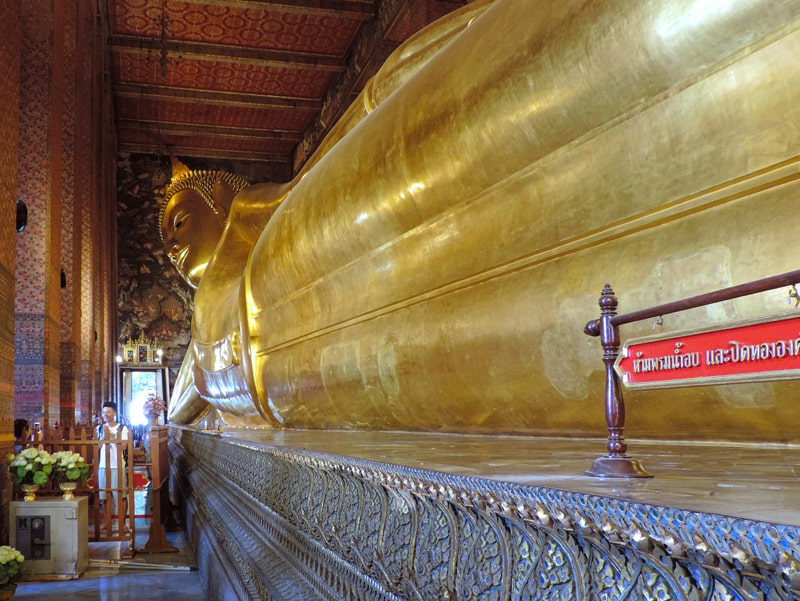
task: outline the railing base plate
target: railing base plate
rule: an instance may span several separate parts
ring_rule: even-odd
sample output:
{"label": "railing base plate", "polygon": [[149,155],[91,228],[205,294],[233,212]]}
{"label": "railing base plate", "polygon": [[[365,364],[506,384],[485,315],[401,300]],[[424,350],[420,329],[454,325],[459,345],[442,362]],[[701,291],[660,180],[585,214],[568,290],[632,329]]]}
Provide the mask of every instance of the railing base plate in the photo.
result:
{"label": "railing base plate", "polygon": [[649,478],[654,477],[642,465],[638,460],[630,458],[626,456],[602,456],[594,460],[592,467],[584,473],[588,476],[606,478]]}

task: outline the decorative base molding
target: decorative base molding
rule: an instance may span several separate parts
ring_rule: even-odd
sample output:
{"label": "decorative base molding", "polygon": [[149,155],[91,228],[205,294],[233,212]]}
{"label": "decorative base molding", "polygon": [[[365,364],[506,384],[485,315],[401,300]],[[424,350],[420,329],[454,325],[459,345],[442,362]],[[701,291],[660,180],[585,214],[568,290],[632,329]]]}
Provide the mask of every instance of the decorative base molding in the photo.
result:
{"label": "decorative base molding", "polygon": [[626,501],[618,499],[460,476],[243,441],[188,429],[170,428],[170,445],[178,494],[182,495],[187,523],[210,599],[338,600],[553,599],[764,599],[789,601],[800,596],[800,528]]}

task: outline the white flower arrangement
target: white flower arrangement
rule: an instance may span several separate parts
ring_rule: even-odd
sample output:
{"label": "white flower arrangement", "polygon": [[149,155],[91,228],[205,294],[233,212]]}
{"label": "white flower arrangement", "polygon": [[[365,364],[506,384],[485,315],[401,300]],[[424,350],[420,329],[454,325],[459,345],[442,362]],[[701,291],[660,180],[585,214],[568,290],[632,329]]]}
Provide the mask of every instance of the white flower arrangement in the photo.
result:
{"label": "white flower arrangement", "polygon": [[52,458],[55,460],[54,469],[55,478],[62,481],[85,482],[88,480],[89,466],[80,454],[67,450],[52,453]]}
{"label": "white flower arrangement", "polygon": [[35,484],[41,486],[46,485],[53,471],[55,462],[53,458],[48,452],[32,447],[28,447],[16,455],[10,454],[7,456],[7,460],[11,477],[14,482],[18,484]]}
{"label": "white flower arrangement", "polygon": [[20,579],[22,575],[22,568],[24,561],[23,555],[16,549],[6,545],[0,546],[0,587],[16,584]]}

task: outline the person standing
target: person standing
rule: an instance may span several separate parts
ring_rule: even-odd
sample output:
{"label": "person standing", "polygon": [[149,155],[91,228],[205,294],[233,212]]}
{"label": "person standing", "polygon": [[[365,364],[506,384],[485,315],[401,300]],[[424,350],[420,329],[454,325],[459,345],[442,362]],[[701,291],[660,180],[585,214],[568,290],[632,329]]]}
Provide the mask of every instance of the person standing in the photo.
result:
{"label": "person standing", "polygon": [[29,422],[25,419],[19,418],[14,420],[14,453],[16,454],[26,447],[28,443],[30,435]]}
{"label": "person standing", "polygon": [[[122,448],[130,437],[130,432],[128,428],[117,421],[117,405],[111,401],[103,403],[101,415],[102,413],[103,422],[99,429],[99,439],[104,442],[99,446],[98,475],[99,496],[105,516],[106,511],[105,500],[110,497],[112,516],[119,516],[120,505],[119,501],[121,497],[123,514],[127,514],[127,481],[126,464]],[[122,442],[121,446],[117,441]]]}

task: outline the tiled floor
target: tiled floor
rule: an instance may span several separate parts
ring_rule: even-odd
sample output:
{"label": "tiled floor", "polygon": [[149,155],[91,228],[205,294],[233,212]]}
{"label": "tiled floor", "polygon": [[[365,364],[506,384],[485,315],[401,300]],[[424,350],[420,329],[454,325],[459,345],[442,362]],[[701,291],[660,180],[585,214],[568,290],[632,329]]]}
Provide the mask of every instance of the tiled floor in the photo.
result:
{"label": "tiled floor", "polygon": [[[145,599],[149,601],[196,601],[205,599],[205,594],[182,532],[167,533],[167,541],[179,551],[175,553],[136,553],[134,559],[123,562],[119,561],[122,542],[89,543],[90,566],[81,578],[73,580],[34,582],[24,582],[19,585],[13,601],[52,601],[56,599],[74,601],[129,601]],[[137,534],[136,549],[142,549],[148,540],[147,528],[142,528],[143,534]]]}

